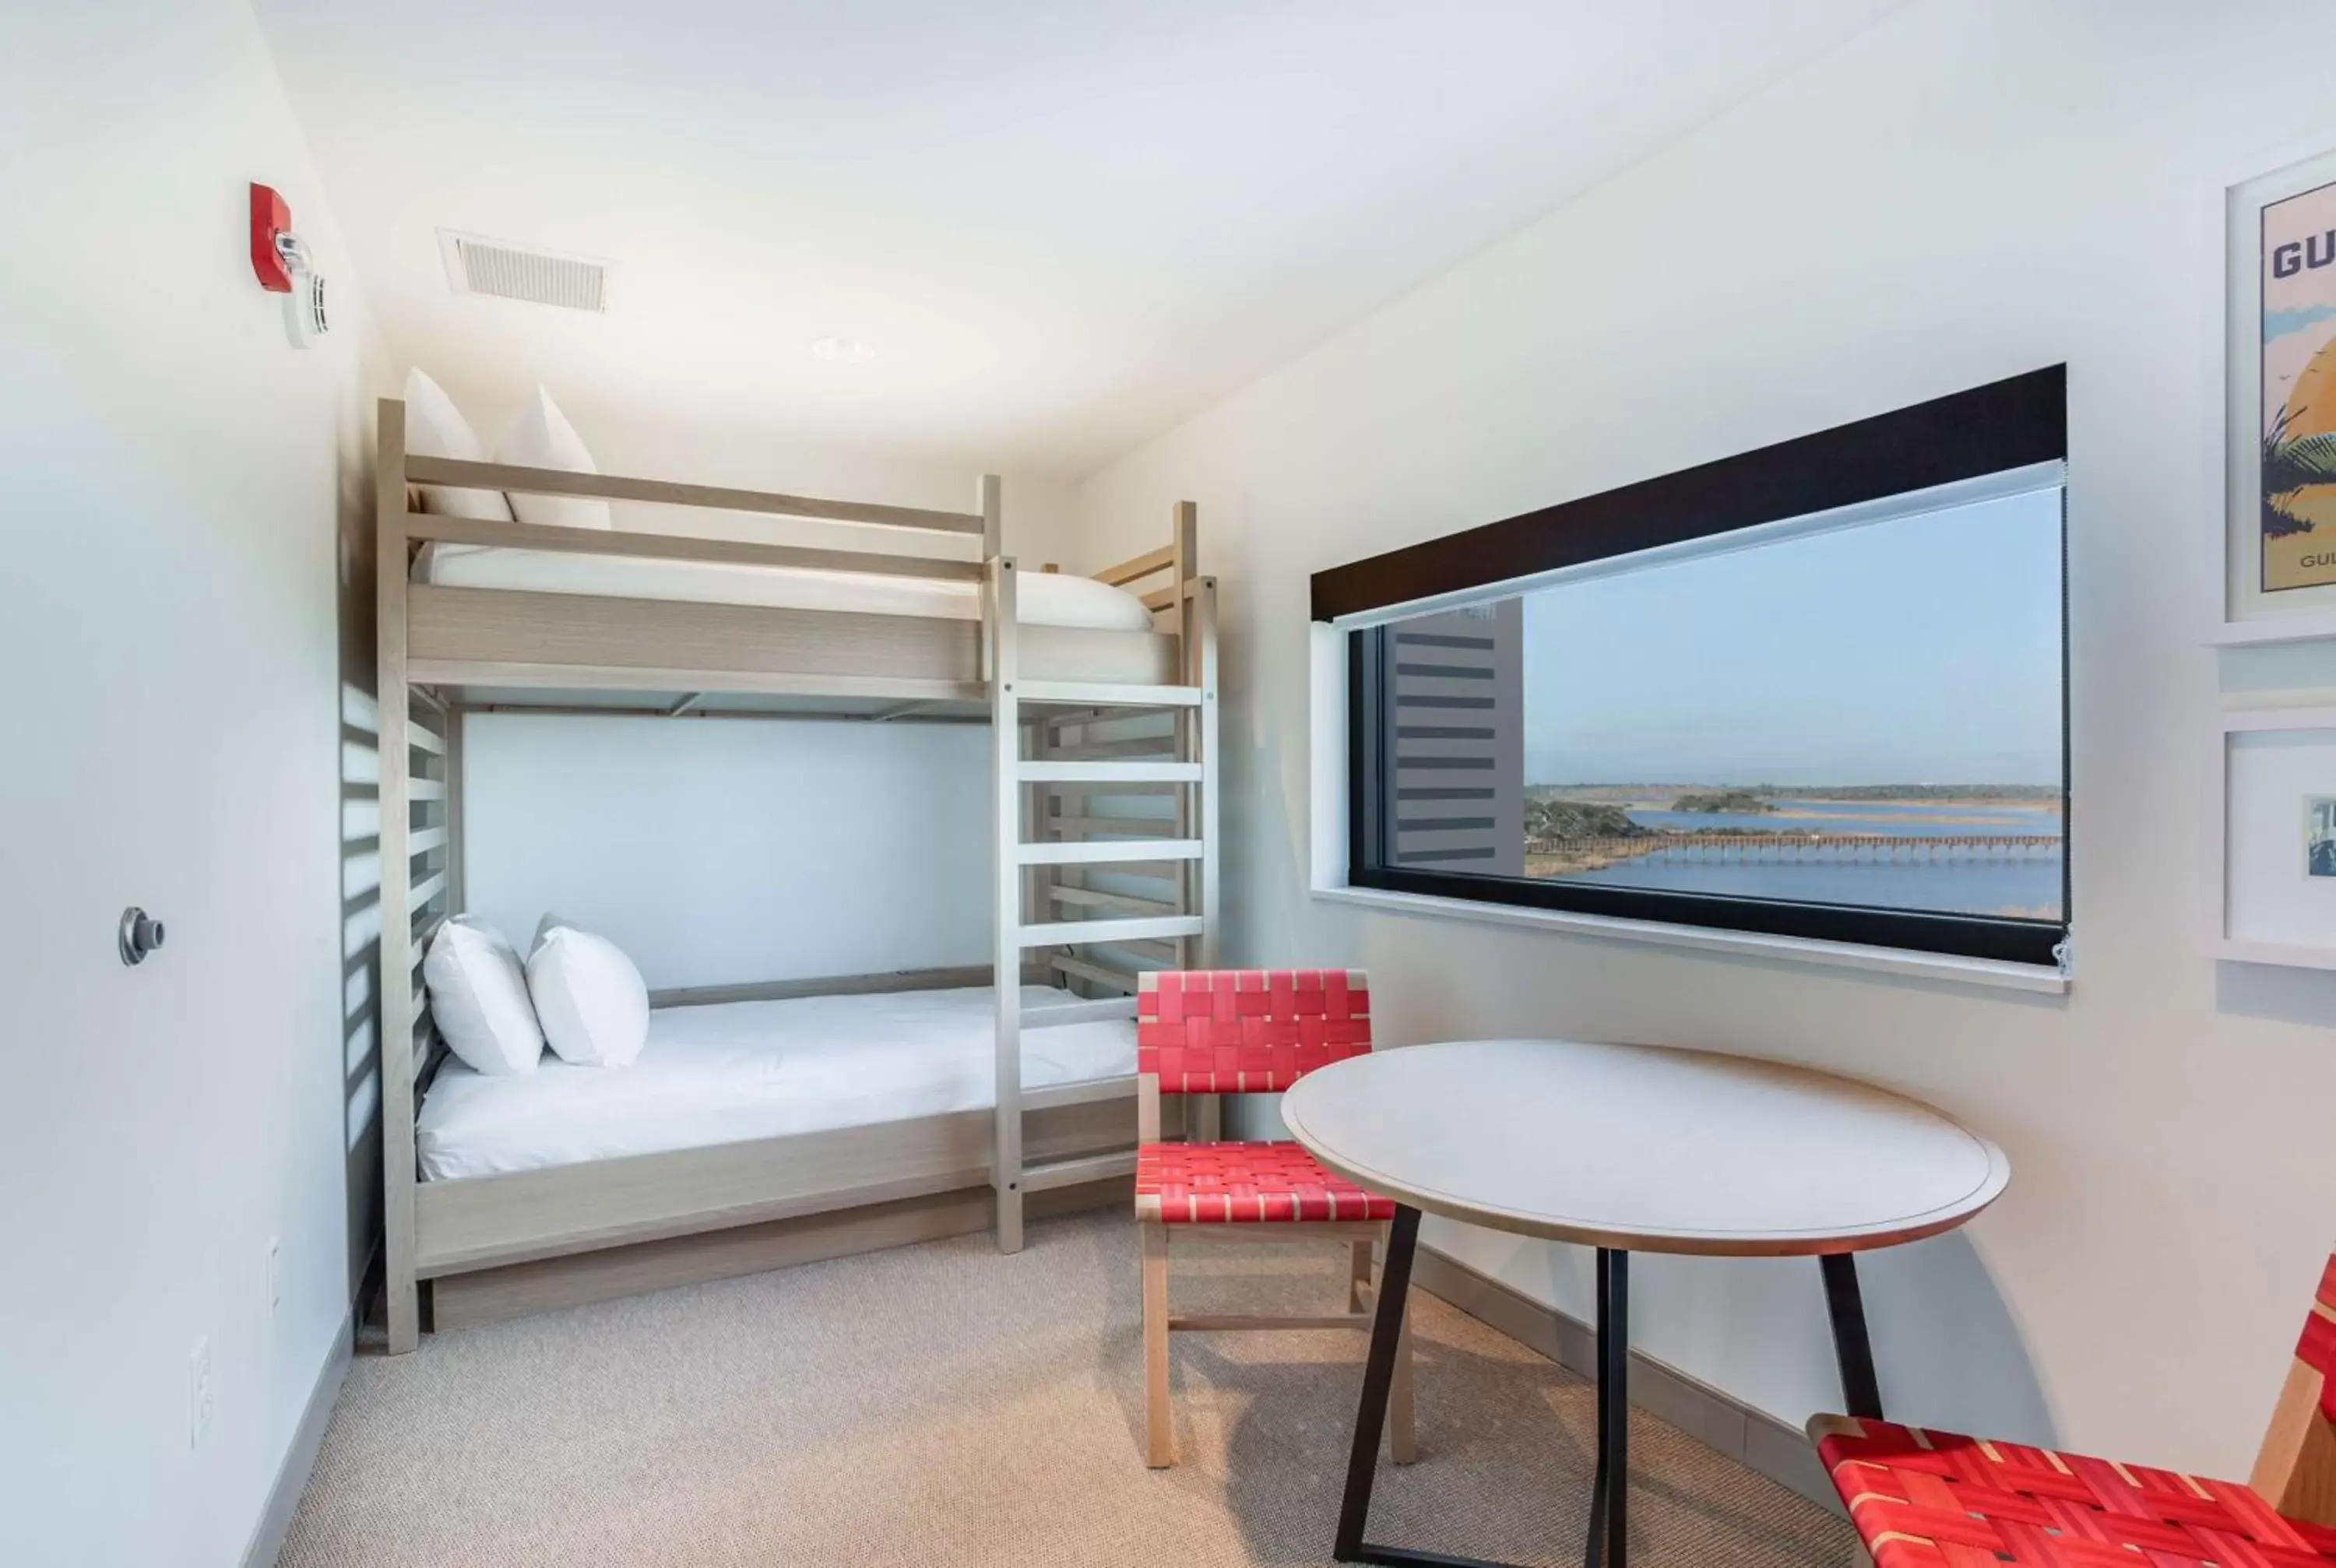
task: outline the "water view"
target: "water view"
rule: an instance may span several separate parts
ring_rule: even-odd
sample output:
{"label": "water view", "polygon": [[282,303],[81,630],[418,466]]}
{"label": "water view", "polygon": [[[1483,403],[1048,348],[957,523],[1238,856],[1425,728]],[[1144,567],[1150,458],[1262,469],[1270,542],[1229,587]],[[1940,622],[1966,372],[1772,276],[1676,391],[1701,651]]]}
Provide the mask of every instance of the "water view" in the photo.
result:
{"label": "water view", "polygon": [[2054,488],[1549,589],[1521,597],[1520,745],[1525,875],[1656,891],[2057,920],[2064,918],[2060,498]]}
{"label": "water view", "polygon": [[2061,918],[2063,901],[2064,826],[2057,786],[1973,786],[1950,791],[1917,786],[1874,786],[1835,794],[1725,785],[1543,785],[1527,786],[1524,872],[1527,876],[1651,891],[2049,920]]}
{"label": "water view", "polygon": [[1398,621],[1382,648],[1383,735],[1393,753],[1385,852],[1389,864],[1435,876],[1530,877],[1618,889],[2060,922],[2066,917],[2059,492],[2048,487],[1552,583],[1512,597]]}

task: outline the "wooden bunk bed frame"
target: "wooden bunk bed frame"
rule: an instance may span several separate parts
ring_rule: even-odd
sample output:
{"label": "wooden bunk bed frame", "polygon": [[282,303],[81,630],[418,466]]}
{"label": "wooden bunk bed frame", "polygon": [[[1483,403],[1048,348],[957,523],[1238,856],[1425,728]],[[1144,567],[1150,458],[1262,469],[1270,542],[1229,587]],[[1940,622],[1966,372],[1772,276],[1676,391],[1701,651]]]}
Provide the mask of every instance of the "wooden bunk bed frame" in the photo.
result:
{"label": "wooden bunk bed frame", "polygon": [[[1020,1079],[1022,1029],[1132,1015],[1138,969],[1212,966],[1217,924],[1216,583],[1198,574],[1196,510],[1179,502],[1167,544],[1095,574],[1117,587],[1165,579],[1143,596],[1155,620],[1150,633],[1020,625],[1016,562],[1001,552],[1001,482],[985,475],[973,511],[962,513],[442,459],[408,452],[403,403],[381,400],[376,457],[384,1271],[389,1349],[415,1349],[429,1290],[441,1324],[964,1230],[977,1199],[1006,1252],[1020,1249],[1026,1202],[1054,1208],[1133,1174],[1134,1076],[1025,1093]],[[421,1092],[445,1052],[428,1013],[420,961],[439,922],[464,909],[461,717],[467,709],[978,723],[990,726],[996,946],[991,968],[749,984],[652,995],[657,1006],[991,982],[996,988],[996,1107],[480,1177],[418,1181],[414,1120]],[[414,580],[421,552],[445,544],[834,570],[979,584],[978,620],[433,585]],[[980,557],[887,554],[458,518],[420,512],[409,487],[422,484],[646,502],[881,526],[943,540],[979,539]],[[1023,1017],[1020,981],[1058,979],[1081,999]],[[1204,1135],[1217,1119],[1212,1104],[1194,1107]],[[687,1237],[710,1245],[677,1259]]]}

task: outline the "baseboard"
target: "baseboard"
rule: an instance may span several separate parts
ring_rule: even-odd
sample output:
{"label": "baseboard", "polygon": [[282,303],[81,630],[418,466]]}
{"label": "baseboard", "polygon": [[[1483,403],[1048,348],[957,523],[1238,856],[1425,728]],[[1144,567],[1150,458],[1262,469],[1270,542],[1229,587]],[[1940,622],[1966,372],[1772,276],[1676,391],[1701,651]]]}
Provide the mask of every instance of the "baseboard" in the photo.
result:
{"label": "baseboard", "polygon": [[[1633,1350],[1630,1373],[1630,1402],[1796,1494],[1837,1514],[1844,1513],[1840,1499],[1803,1432],[1674,1368]],[[1591,1325],[1516,1291],[1425,1243],[1416,1252],[1413,1283],[1584,1377],[1596,1376],[1595,1333]]]}
{"label": "baseboard", "polygon": [[[431,1283],[433,1328],[440,1332],[545,1311],[988,1230],[994,1222],[994,1199],[988,1188],[965,1189],[605,1249],[442,1277]],[[1030,1219],[1112,1204],[1132,1206],[1132,1180],[1124,1176],[1027,1195],[1025,1215]]]}
{"label": "baseboard", "polygon": [[334,1338],[332,1349],[317,1378],[254,1533],[241,1560],[243,1568],[274,1568],[314,1468],[342,1386],[353,1359],[356,1325],[354,1306]]}

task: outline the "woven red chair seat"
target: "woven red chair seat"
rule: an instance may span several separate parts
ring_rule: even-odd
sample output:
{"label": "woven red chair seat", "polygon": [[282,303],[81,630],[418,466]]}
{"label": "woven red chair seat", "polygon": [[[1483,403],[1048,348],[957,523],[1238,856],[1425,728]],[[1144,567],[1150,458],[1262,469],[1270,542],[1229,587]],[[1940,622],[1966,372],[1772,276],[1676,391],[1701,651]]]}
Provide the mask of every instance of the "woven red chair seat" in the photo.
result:
{"label": "woven red chair seat", "polygon": [[1819,1417],[1810,1424],[1819,1455],[1879,1568],[2295,1568],[2336,1563],[2336,1531],[2283,1517],[2247,1485],[2013,1444],[1841,1417]]}
{"label": "woven red chair seat", "polygon": [[1138,1218],[1170,1223],[1383,1222],[1394,1218],[1395,1203],[1324,1169],[1295,1142],[1152,1143],[1139,1147],[1135,1183]]}

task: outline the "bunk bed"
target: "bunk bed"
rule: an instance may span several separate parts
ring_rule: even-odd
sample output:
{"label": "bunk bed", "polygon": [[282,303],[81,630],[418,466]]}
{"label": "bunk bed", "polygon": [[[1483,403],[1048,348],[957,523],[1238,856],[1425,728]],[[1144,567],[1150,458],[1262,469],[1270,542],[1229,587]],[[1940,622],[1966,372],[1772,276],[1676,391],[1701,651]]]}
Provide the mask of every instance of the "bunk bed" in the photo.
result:
{"label": "bunk bed", "polygon": [[[1166,543],[1085,580],[1025,573],[1001,550],[1001,482],[987,475],[965,513],[438,458],[408,452],[403,403],[380,402],[376,472],[384,1269],[389,1349],[416,1348],[427,1300],[493,1280],[595,1264],[645,1289],[677,1277],[639,1259],[677,1243],[815,1221],[872,1245],[897,1239],[902,1204],[981,1202],[1002,1251],[1020,1250],[1026,1200],[1061,1201],[1133,1174],[1136,1119],[1131,1018],[1141,969],[1212,965],[1218,902],[1215,581],[1197,574],[1197,512],[1180,502]],[[989,968],[774,981],[653,994],[653,1039],[807,1027],[826,1043],[824,1086],[754,1119],[712,1090],[706,1115],[632,1126],[607,1091],[575,1125],[551,1126],[523,1096],[533,1076],[485,1087],[446,1066],[421,980],[422,958],[440,922],[463,911],[462,715],[511,709],[689,718],[813,718],[988,725],[995,942]],[[897,550],[811,548],[661,532],[567,528],[423,513],[412,487],[427,485],[696,508],[881,528]],[[906,1031],[901,1006],[926,1003],[961,1045],[967,1008],[987,1011],[987,1082],[968,1083],[963,1051],[895,1049],[881,1070],[915,1094],[851,1093],[852,1042]],[[417,1115],[427,1102],[429,1171],[421,1168]],[[1204,1135],[1217,1111],[1194,1107]]]}

